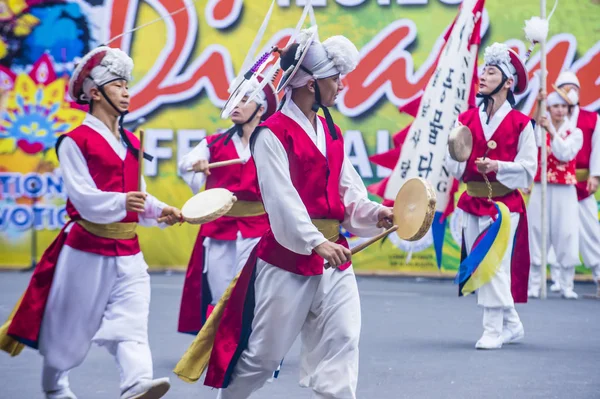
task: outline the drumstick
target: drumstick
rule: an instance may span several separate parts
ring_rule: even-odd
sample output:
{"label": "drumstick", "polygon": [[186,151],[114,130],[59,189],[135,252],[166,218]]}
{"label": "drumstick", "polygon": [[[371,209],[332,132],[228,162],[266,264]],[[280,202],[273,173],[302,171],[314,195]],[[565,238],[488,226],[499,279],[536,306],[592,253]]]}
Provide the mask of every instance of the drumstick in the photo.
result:
{"label": "drumstick", "polygon": [[[243,159],[237,158],[239,159],[234,159],[230,160],[217,162],[211,163],[208,164],[209,169],[211,169],[226,166],[238,164],[242,164],[244,162]],[[187,171],[190,172],[194,170],[193,168],[188,168]]]}
{"label": "drumstick", "polygon": [[142,192],[142,186],[143,166],[143,160],[144,162],[143,153],[144,131],[142,128],[140,131],[139,143],[140,141],[138,156],[138,191]]}
{"label": "drumstick", "polygon": [[[390,228],[376,236],[362,243],[351,249],[352,256],[353,255],[357,253],[360,252],[369,246],[383,238],[391,233],[397,231],[398,227],[399,226],[395,225]],[[331,266],[327,263],[324,265],[325,269],[329,269]]]}
{"label": "drumstick", "polygon": [[487,143],[487,147],[483,157],[483,160],[485,160],[489,151],[494,149],[497,147],[497,143],[493,140],[491,140]]}

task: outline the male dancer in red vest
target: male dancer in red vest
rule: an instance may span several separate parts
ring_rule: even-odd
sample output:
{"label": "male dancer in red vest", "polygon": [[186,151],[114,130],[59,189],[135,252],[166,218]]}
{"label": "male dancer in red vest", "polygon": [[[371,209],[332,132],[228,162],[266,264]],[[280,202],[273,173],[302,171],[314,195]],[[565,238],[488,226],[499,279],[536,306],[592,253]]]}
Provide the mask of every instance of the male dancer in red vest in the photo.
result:
{"label": "male dancer in red vest", "polygon": [[[355,398],[358,373],[358,347],[361,319],[358,290],[350,259],[351,255],[345,238],[339,234],[340,225],[358,236],[371,236],[379,233],[392,217],[392,210],[369,200],[365,187],[346,155],[340,129],[333,123],[327,107],[333,106],[337,95],[343,88],[340,76],[353,70],[358,62],[358,49],[347,39],[338,35],[320,43],[315,27],[301,32],[297,42],[284,51],[280,65],[285,72],[278,90],[286,89],[285,102],[280,110],[265,122],[262,129],[253,134],[251,144],[263,201],[271,227],[263,236],[250,257],[230,298],[216,335],[205,384],[221,388],[218,398],[246,399],[267,381],[299,334],[302,340],[300,385],[311,388],[315,398]],[[317,117],[318,108],[323,108],[326,118]],[[324,270],[324,262],[328,262],[332,267]]]}
{"label": "male dancer in red vest", "polygon": [[[540,128],[536,128],[536,142],[538,146],[546,145],[548,149],[547,166],[547,206],[546,217],[549,222],[546,236],[548,247],[552,246],[560,269],[558,275],[563,297],[570,299],[578,298],[572,289],[575,267],[580,264],[578,247],[579,239],[579,212],[577,203],[575,159],[583,144],[583,135],[580,129],[572,127],[566,118],[568,111],[568,104],[556,91],[547,97],[547,109],[549,116],[542,116],[539,122]],[[528,297],[539,298],[542,281],[541,270],[541,241],[542,237],[541,224],[541,159],[538,155],[538,170],[530,197],[527,211],[530,223],[530,237],[531,264]]]}
{"label": "male dancer in red vest", "polygon": [[570,107],[569,120],[571,125],[580,129],[583,134],[583,146],[577,155],[576,161],[577,193],[579,201],[579,221],[580,225],[579,248],[585,266],[591,269],[600,295],[600,224],[598,220],[598,211],[597,202],[594,195],[600,185],[600,119],[597,113],[582,109],[579,105],[579,100],[581,87],[577,76],[572,72],[564,71],[559,76],[555,84],[559,89],[566,93],[572,107]]}
{"label": "male dancer in red vest", "polygon": [[[234,278],[245,264],[252,250],[263,234],[269,227],[269,221],[261,201],[255,166],[249,147],[250,136],[259,123],[265,120],[277,110],[277,99],[273,85],[268,83],[258,98],[248,104],[241,104],[234,109],[231,116],[234,126],[223,134],[210,136],[203,140],[188,154],[183,158],[179,165],[181,176],[196,194],[206,182],[206,189],[225,188],[234,193],[238,199],[228,214],[215,221],[202,225],[189,263],[182,298],[179,321],[179,332],[196,334],[201,328],[211,311]],[[240,165],[232,165],[209,170],[208,163],[232,160],[241,159],[245,162]],[[257,87],[262,77],[252,79],[252,85],[248,86],[248,95]],[[242,100],[245,103],[248,98],[244,96]]]}
{"label": "male dancer in red vest", "polygon": [[[447,167],[454,176],[466,183],[467,189],[460,198],[457,206],[464,211],[463,222],[463,249],[469,254],[478,238],[493,222],[497,214],[494,202],[503,202],[510,210],[510,238],[507,249],[499,269],[490,282],[480,287],[478,291],[478,304],[483,307],[483,334],[475,346],[479,349],[495,349],[524,337],[523,326],[514,306],[514,302],[526,302],[529,270],[530,266],[526,207],[518,188],[525,189],[531,186],[537,167],[537,150],[532,126],[529,117],[514,109],[514,94],[522,93],[526,89],[528,81],[525,67],[517,55],[504,44],[494,43],[484,51],[485,68],[481,77],[478,96],[483,99],[481,106],[467,111],[459,116],[459,123],[468,127],[473,134],[473,148],[470,158],[465,162],[456,162],[447,156]],[[487,175],[492,187],[492,201],[488,201],[488,190],[483,174]],[[493,139],[497,144],[494,149],[488,150],[488,143]]]}
{"label": "male dancer in red vest", "polygon": [[139,142],[135,136],[122,128],[122,119],[129,106],[128,84],[134,62],[121,50],[101,46],[88,53],[74,71],[69,84],[69,95],[81,104],[89,104],[90,110],[82,125],[60,138],[56,145],[60,168],[68,197],[67,210],[70,220],[44,254],[33,274],[29,286],[8,330],[9,335],[34,348],[38,348],[43,358],[42,386],[47,399],[76,399],[69,387],[68,372],[82,363],[92,343],[104,346],[116,359],[120,374],[121,399],[146,398],[160,398],[169,390],[169,378],[153,379],[153,368],[147,330],[150,296],[150,279],[136,233],[136,225],[157,226],[158,217],[166,217],[166,224],[173,225],[181,216],[179,210],[164,204],[146,192],[145,183],[138,187],[138,160]]}

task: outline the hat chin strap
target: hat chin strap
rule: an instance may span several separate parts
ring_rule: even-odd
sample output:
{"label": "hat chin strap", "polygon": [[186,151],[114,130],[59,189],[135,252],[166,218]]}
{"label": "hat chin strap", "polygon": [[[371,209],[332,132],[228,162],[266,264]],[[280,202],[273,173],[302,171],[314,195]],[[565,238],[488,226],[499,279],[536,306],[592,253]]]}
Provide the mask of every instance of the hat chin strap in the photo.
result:
{"label": "hat chin strap", "polygon": [[[313,112],[317,113],[320,107],[323,111],[329,132],[333,139],[337,141],[338,137],[337,132],[331,115],[327,107],[322,104],[320,89],[318,84],[318,80],[319,79],[315,78],[315,102],[312,107]],[[300,64],[300,69],[314,77],[313,73],[307,68]]]}
{"label": "hat chin strap", "polygon": [[[486,124],[489,124],[491,113],[486,112],[491,102],[492,109],[495,101],[492,96],[498,93],[502,88],[506,82],[509,78],[506,75],[501,68],[496,67],[501,71],[502,75],[502,81],[491,93],[487,94],[478,93],[475,97],[482,98],[484,107],[483,110],[487,115]],[[515,104],[515,99],[512,90],[508,91],[507,99],[513,108]]]}
{"label": "hat chin strap", "polygon": [[236,124],[223,133],[216,139],[210,144],[209,143],[208,148],[212,147],[218,142],[224,139],[224,145],[227,145],[232,138],[235,133],[237,133],[239,137],[243,137],[243,126],[254,120],[262,105],[258,103],[256,108],[250,117],[245,122],[240,124]]}
{"label": "hat chin strap", "polygon": [[[120,79],[115,79],[105,83],[103,85],[97,86],[100,92],[104,98],[111,106],[111,107],[120,114],[118,125],[120,135],[127,148],[131,151],[132,155],[134,155],[136,159],[139,157],[139,149],[135,148],[131,142],[129,138],[125,133],[123,126],[124,117],[130,112],[128,111],[122,111],[118,108],[114,104],[107,95],[103,87],[107,84]],[[154,157],[144,152],[143,156],[147,161],[152,161]]]}

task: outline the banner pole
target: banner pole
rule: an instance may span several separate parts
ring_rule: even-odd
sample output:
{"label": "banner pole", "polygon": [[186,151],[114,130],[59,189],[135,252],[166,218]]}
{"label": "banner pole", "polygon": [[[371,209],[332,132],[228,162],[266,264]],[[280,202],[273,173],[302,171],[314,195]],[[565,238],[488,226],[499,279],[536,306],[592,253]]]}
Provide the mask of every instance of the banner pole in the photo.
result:
{"label": "banner pole", "polygon": [[[541,233],[542,237],[541,246],[541,264],[542,280],[540,298],[547,299],[547,227],[548,223],[546,210],[547,206],[547,157],[546,130],[537,125],[536,127],[541,129],[541,163],[541,186],[542,190],[541,201]],[[545,39],[540,42],[540,53],[541,57],[540,68],[540,87],[543,93],[547,93],[546,70],[547,70],[546,63],[546,44]],[[546,20],[546,0],[540,0],[540,18]],[[540,105],[540,115],[544,115],[546,107],[546,99],[542,98]]]}

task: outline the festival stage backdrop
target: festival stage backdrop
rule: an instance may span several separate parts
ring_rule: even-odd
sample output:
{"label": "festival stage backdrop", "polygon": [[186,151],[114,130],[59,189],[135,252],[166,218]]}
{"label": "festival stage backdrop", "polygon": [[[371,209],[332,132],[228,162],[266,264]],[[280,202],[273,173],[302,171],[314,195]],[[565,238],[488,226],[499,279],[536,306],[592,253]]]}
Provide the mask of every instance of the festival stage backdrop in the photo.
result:
{"label": "festival stage backdrop", "polygon": [[[76,0],[72,1],[17,0],[0,3],[0,88],[8,92],[5,111],[0,116],[0,267],[29,267],[32,253],[38,258],[65,223],[65,194],[54,149],[56,138],[79,124],[86,113],[66,96],[67,79],[79,57],[121,32],[142,25],[191,4],[191,0]],[[177,173],[177,161],[206,135],[228,127],[228,122],[219,118],[220,110],[228,96],[227,87],[240,67],[271,0],[201,0],[173,16],[112,42],[129,53],[136,62],[131,86],[132,105],[126,122],[146,129],[146,148],[157,160],[144,163],[149,192],[171,205],[182,206],[192,193]],[[459,0],[313,0],[321,39],[338,34],[346,35],[359,47],[362,59],[357,70],[346,78],[347,87],[332,115],[344,132],[347,153],[367,186],[389,177],[391,170],[369,162],[369,156],[393,149],[392,137],[414,120],[397,110],[421,94],[432,75],[445,31],[457,15]],[[581,104],[589,110],[600,110],[600,31],[596,20],[600,7],[594,0],[561,2],[552,19],[547,49],[549,82],[553,82],[562,68],[575,70],[582,84]],[[431,231],[424,239],[411,245],[392,237],[354,257],[356,270],[364,272],[412,272],[422,274],[438,273]],[[482,49],[494,41],[506,42],[523,55],[528,47],[523,32],[524,20],[539,14],[539,1],[487,0],[481,20]],[[152,268],[185,268],[199,227],[184,224],[163,230],[141,228],[140,235],[145,258]],[[301,14],[304,1],[278,0],[265,36],[264,49],[286,42]],[[460,213],[454,212],[448,219],[444,235],[442,271],[455,272],[459,261]],[[539,82],[534,78],[528,92],[519,98],[519,106],[526,114],[532,111]],[[532,78],[539,67],[538,47],[528,65]]]}

